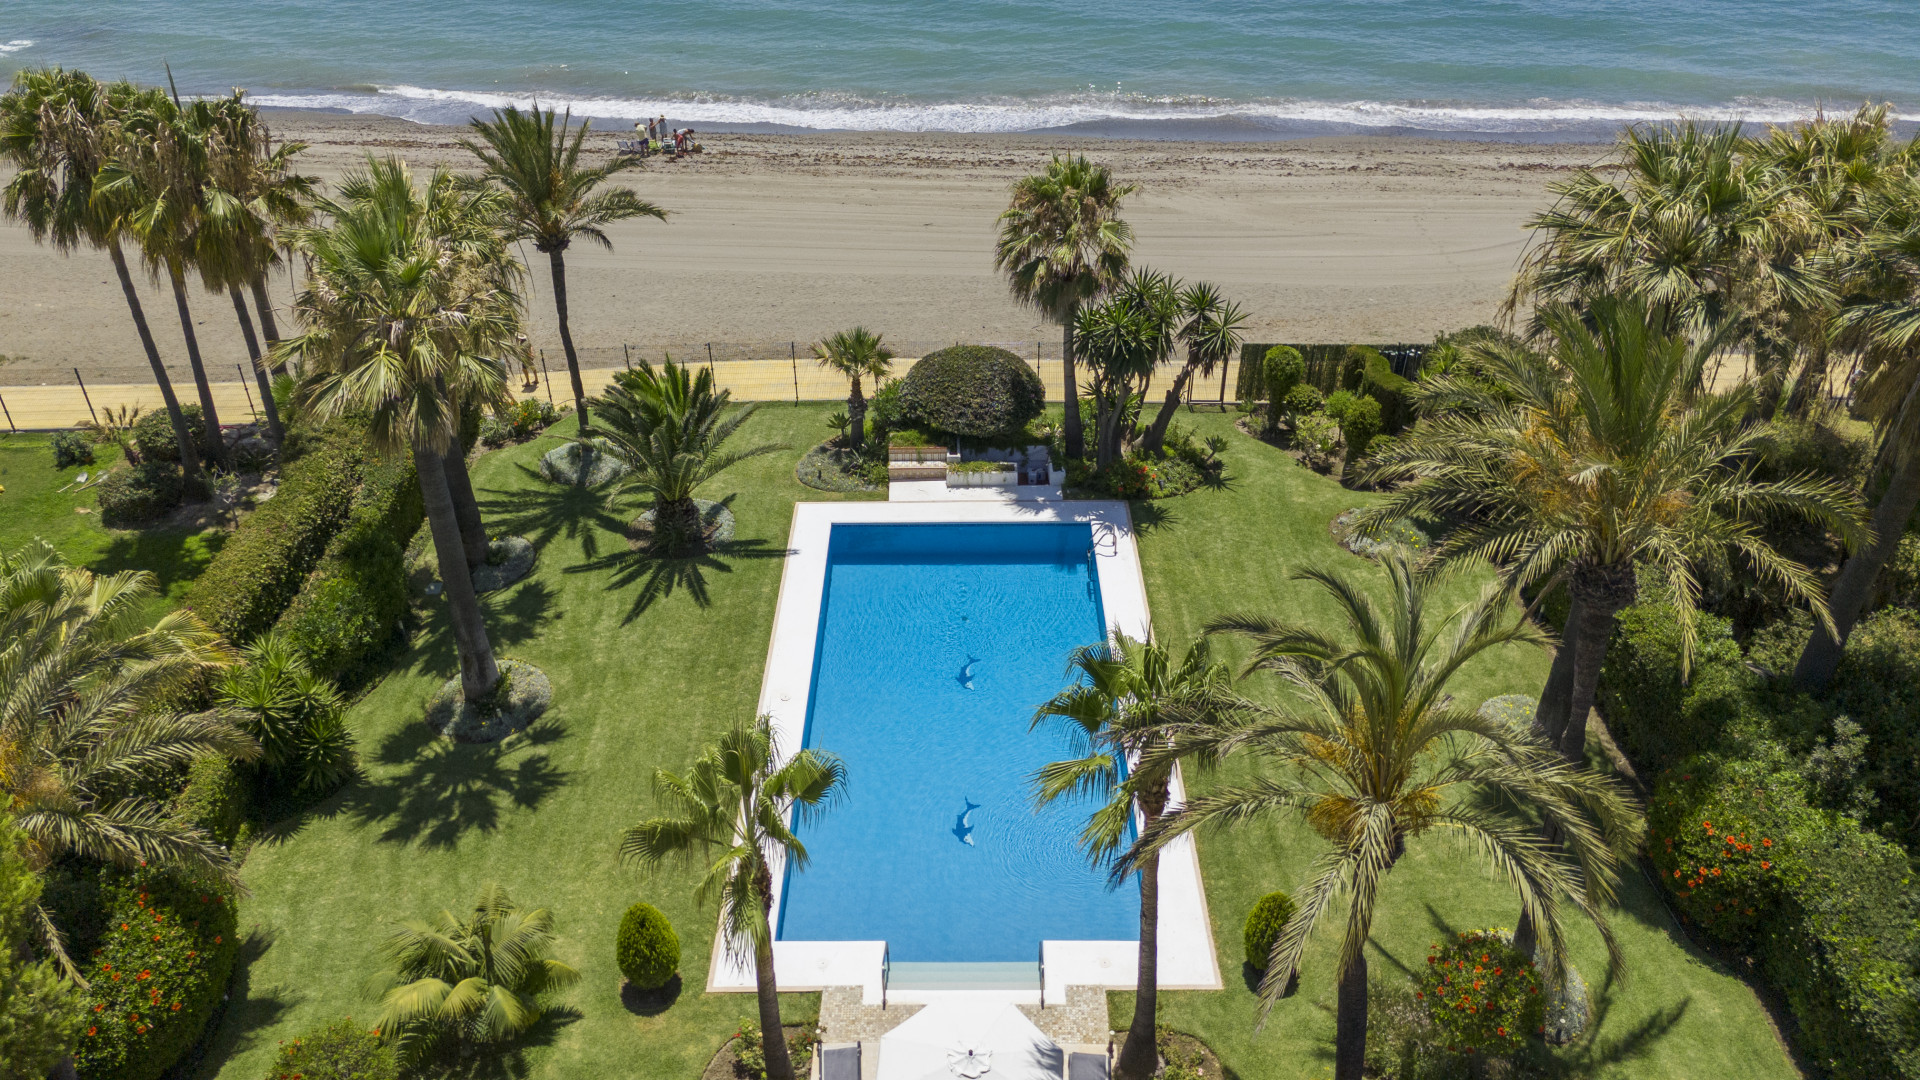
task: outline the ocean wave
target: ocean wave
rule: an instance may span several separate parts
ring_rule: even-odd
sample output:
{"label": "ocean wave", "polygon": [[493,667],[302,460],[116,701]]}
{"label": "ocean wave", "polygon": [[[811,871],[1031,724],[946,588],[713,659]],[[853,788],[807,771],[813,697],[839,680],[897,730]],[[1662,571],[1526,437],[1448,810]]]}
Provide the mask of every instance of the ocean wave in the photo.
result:
{"label": "ocean wave", "polygon": [[0,45],[0,54],[8,54],[21,51],[34,45],[35,41],[23,39],[15,39]]}
{"label": "ocean wave", "polygon": [[[1196,97],[1160,97],[1101,93],[943,102],[893,101],[834,94],[811,94],[764,100],[692,93],[632,98],[554,93],[501,93],[395,85],[333,92],[258,95],[254,100],[264,106],[376,113],[424,122],[459,122],[476,113],[512,105],[567,109],[577,115],[630,123],[665,114],[674,123],[854,131],[1006,133],[1117,123],[1230,122],[1279,130],[1310,128],[1361,130],[1402,129],[1453,133],[1534,134],[1612,129],[1629,124],[1682,118],[1763,124],[1788,123],[1812,117],[1819,106],[1772,100],[1737,101],[1709,106],[1646,102],[1610,103],[1540,100],[1500,105],[1461,103],[1291,100],[1235,101]],[[1901,115],[1896,120],[1920,121],[1920,114]]]}

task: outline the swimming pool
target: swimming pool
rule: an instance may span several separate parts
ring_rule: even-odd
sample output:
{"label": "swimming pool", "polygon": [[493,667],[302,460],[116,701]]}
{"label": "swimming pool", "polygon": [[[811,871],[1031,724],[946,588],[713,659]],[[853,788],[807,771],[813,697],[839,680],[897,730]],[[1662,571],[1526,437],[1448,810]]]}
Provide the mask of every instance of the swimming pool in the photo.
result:
{"label": "swimming pool", "polygon": [[850,783],[845,799],[799,831],[810,862],[785,874],[778,936],[781,941],[885,940],[895,963],[1033,963],[1041,940],[1134,941],[1138,936],[1138,896],[1132,888],[1109,889],[1105,868],[1090,866],[1077,840],[1091,806],[1086,800],[1063,800],[1036,814],[1029,780],[1035,768],[1077,753],[1076,744],[1055,725],[1029,731],[1033,709],[1066,685],[1069,652],[1106,636],[1092,527],[1083,521],[1009,524],[834,524],[831,529],[803,740],[806,746],[836,753],[847,762]]}

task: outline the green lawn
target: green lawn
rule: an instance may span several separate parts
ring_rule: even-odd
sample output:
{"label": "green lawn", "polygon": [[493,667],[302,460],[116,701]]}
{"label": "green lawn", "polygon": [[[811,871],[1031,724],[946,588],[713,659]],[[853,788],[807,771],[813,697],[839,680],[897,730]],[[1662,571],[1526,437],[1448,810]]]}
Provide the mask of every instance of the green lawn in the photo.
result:
{"label": "green lawn", "polygon": [[[499,1070],[505,1076],[689,1080],[753,1005],[749,996],[703,994],[714,916],[693,906],[689,871],[648,878],[615,862],[618,832],[649,810],[651,770],[683,767],[716,732],[755,707],[793,501],[836,498],[798,485],[791,470],[802,449],[820,438],[830,406],[770,406],[742,434],[791,442],[793,451],[748,462],[715,483],[706,497],[731,497],[740,539],[728,554],[669,563],[631,555],[618,529],[628,515],[597,495],[544,485],[527,469],[550,440],[485,456],[474,473],[492,523],[534,537],[542,552],[532,578],[486,600],[498,651],[542,666],[554,681],[557,702],[544,721],[514,746],[456,746],[429,738],[418,721],[426,699],[455,666],[443,623],[436,617],[391,674],[352,710],[367,776],[306,819],[258,842],[246,863],[252,895],[241,907],[252,956],[202,1075],[244,1080],[262,1077],[278,1041],[338,1015],[370,1016],[373,1003],[360,992],[387,922],[469,902],[484,882],[501,881],[518,900],[553,908],[563,940],[558,954],[584,972],[563,1013]],[[1196,493],[1143,513],[1142,551],[1158,633],[1172,641],[1190,636],[1207,617],[1232,607],[1323,617],[1328,608],[1286,574],[1305,563],[1369,568],[1331,543],[1325,522],[1359,498],[1230,429],[1230,417],[1203,415],[1182,420],[1230,438],[1226,488]],[[1617,923],[1634,966],[1632,981],[1608,994],[1593,1058],[1636,1076],[1740,1075],[1746,1080],[1793,1076],[1748,988],[1678,944],[1649,889],[1635,883]],[[1254,1001],[1241,976],[1240,920],[1260,892],[1297,886],[1316,841],[1298,830],[1250,830],[1200,840],[1227,991],[1166,995],[1166,1019],[1209,1040],[1239,1078],[1309,1078],[1331,1073],[1327,939],[1313,952],[1301,988],[1256,1036]],[[1375,971],[1417,962],[1441,929],[1507,921],[1513,904],[1457,851],[1421,845],[1397,869],[1382,905]],[[621,911],[640,897],[661,906],[682,934],[684,990],[667,1010],[648,1016],[621,1003],[611,941]],[[1536,687],[1545,659],[1514,654],[1473,669],[1458,688],[1468,698]],[[1601,966],[1591,935],[1580,935],[1582,968],[1597,976]]]}
{"label": "green lawn", "polygon": [[119,530],[103,527],[96,511],[95,491],[74,487],[79,474],[94,475],[121,462],[121,451],[112,445],[95,446],[96,464],[54,469],[49,435],[37,433],[0,434],[0,526],[0,551],[14,552],[37,538],[46,539],[72,563],[103,573],[137,568],[154,572],[166,601],[176,603],[216,554],[227,533],[220,530],[172,529]]}

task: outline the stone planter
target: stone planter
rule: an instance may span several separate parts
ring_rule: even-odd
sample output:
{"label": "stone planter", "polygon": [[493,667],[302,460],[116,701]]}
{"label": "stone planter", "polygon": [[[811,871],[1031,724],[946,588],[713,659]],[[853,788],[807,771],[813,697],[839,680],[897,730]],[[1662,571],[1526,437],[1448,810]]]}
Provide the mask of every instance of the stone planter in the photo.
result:
{"label": "stone planter", "polygon": [[948,487],[1016,487],[1018,474],[1010,465],[1008,467],[991,471],[958,471],[949,469],[945,475]]}

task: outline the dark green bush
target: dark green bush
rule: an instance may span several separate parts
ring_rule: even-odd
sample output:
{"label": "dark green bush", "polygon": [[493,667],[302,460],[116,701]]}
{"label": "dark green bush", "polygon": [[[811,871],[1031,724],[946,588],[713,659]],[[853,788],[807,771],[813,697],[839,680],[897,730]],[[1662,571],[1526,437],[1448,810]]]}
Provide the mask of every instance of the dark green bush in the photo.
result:
{"label": "dark green bush", "polygon": [[1755,474],[1767,480],[1783,480],[1793,476],[1809,474],[1836,481],[1851,487],[1861,487],[1870,446],[1866,440],[1853,439],[1817,419],[1797,419],[1782,416],[1768,426]]}
{"label": "dark green bush", "polygon": [[185,480],[179,465],[163,461],[148,461],[125,469],[114,469],[97,487],[96,496],[103,523],[116,527],[140,525],[158,519],[180,504],[185,494]]}
{"label": "dark green bush", "polygon": [[87,1029],[74,1053],[81,1080],[154,1080],[170,1068],[197,1039],[222,1000],[239,949],[232,900],[217,889],[146,869],[130,875],[118,876],[105,888],[107,924],[85,968]]}
{"label": "dark green bush", "polygon": [[1043,382],[1030,366],[1015,353],[991,346],[957,345],[925,355],[912,368],[902,382],[899,407],[905,416],[938,430],[965,436],[988,438],[1017,431],[1042,412],[1045,403]]}
{"label": "dark green bush", "polygon": [[1325,406],[1325,397],[1317,387],[1303,383],[1290,389],[1282,401],[1282,410],[1289,414],[1298,415],[1323,411]]}
{"label": "dark green bush", "polygon": [[62,469],[76,465],[92,465],[96,459],[92,444],[77,431],[61,431],[54,434],[50,443],[56,469]]}
{"label": "dark green bush", "polygon": [[242,839],[249,805],[250,778],[247,774],[249,767],[217,754],[200,757],[189,767],[185,786],[172,802],[175,817],[201,828],[222,844],[232,848]]}
{"label": "dark green bush", "polygon": [[1717,750],[1730,725],[1738,718],[1741,696],[1752,683],[1727,620],[1704,614],[1698,616],[1690,686],[1682,682],[1681,627],[1672,607],[1645,601],[1622,610],[1603,663],[1599,699],[1611,731],[1623,749],[1645,774],[1654,774],[1690,755]]}
{"label": "dark green bush", "polygon": [[[135,422],[132,429],[132,442],[141,459],[150,462],[164,461],[177,463],[180,459],[179,448],[169,414],[164,408],[144,415]],[[206,426],[198,405],[183,405],[180,410],[196,448],[205,445]]]}
{"label": "dark green bush", "polygon": [[1266,351],[1263,363],[1263,389],[1266,400],[1273,406],[1269,411],[1270,426],[1285,407],[1288,393],[1301,384],[1306,375],[1306,363],[1298,350],[1286,345],[1276,345]]}
{"label": "dark green bush", "polygon": [[364,424],[341,420],[319,432],[303,432],[288,445],[299,454],[284,466],[276,496],[244,519],[188,594],[186,604],[231,642],[245,644],[275,625],[346,521],[359,483],[367,445]]}
{"label": "dark green bush", "polygon": [[1349,368],[1354,374],[1348,387],[1380,402],[1382,431],[1397,435],[1412,418],[1407,395],[1413,384],[1393,371],[1390,362],[1377,350],[1367,346],[1354,345],[1349,348]]}
{"label": "dark green bush", "polygon": [[1848,716],[1867,738],[1864,779],[1877,795],[1879,806],[1874,819],[1915,847],[1920,841],[1920,719],[1920,617],[1908,609],[1889,609],[1874,613],[1857,625],[1850,635],[1841,662],[1823,704],[1831,715]]}
{"label": "dark green bush", "polygon": [[1355,461],[1365,455],[1371,442],[1382,430],[1382,411],[1380,403],[1373,398],[1347,391],[1338,391],[1327,398],[1325,413],[1339,424],[1348,462]]}
{"label": "dark green bush", "polygon": [[1258,971],[1265,972],[1275,943],[1298,909],[1295,902],[1285,891],[1274,891],[1262,897],[1249,912],[1244,926],[1243,937],[1246,960]]}
{"label": "dark green bush", "polygon": [[214,697],[260,745],[261,756],[250,766],[262,800],[293,791],[311,796],[329,793],[349,778],[357,768],[353,736],[344,723],[345,703],[329,681],[311,672],[290,640],[276,633],[264,635],[245,649],[243,662],[225,670]]}
{"label": "dark green bush", "polygon": [[399,1077],[399,1065],[392,1045],[349,1018],[309,1029],[293,1039],[281,1043],[279,1055],[265,1075],[264,1080],[393,1080]]}
{"label": "dark green bush", "polygon": [[629,983],[639,990],[652,990],[666,984],[678,969],[680,958],[680,942],[666,916],[653,906],[645,903],[635,903],[625,912],[618,929],[616,941],[616,958],[619,968]]}

